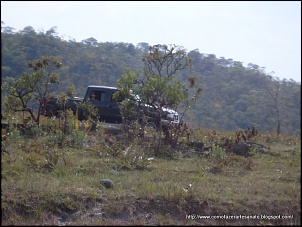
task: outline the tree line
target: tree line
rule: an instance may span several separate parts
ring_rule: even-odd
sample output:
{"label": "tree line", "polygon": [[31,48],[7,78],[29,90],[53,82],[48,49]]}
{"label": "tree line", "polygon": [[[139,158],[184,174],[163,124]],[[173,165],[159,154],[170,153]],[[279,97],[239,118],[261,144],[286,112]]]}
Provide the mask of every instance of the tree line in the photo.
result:
{"label": "tree line", "polygon": [[[179,112],[187,111],[183,119],[187,124],[195,127],[222,130],[237,130],[255,127],[261,131],[300,135],[301,115],[301,84],[291,80],[281,80],[266,72],[264,68],[250,62],[246,68],[241,62],[232,59],[218,58],[213,54],[201,53],[198,49],[187,52],[187,56],[190,60],[191,67],[176,72],[175,77],[178,81],[187,83],[189,77],[194,78],[194,82],[202,91],[197,99],[188,106],[176,106]],[[51,88],[51,92],[58,94],[74,83],[77,96],[83,96],[88,85],[98,85],[117,86],[117,82],[125,73],[125,69],[130,69],[134,75],[137,70],[142,70],[146,62],[142,61],[144,55],[150,48],[148,43],[140,43],[135,46],[130,43],[115,43],[111,42],[101,43],[92,37],[79,42],[72,40],[65,40],[59,37],[54,27],[45,32],[37,32],[31,26],[25,27],[22,31],[15,32],[13,28],[5,26],[2,21],[1,34],[2,57],[1,68],[2,78],[0,83],[21,77],[28,68],[28,62],[36,59],[40,59],[44,56],[56,56],[60,58],[63,64],[60,70],[60,82]],[[188,97],[194,98],[194,91],[188,90]]]}

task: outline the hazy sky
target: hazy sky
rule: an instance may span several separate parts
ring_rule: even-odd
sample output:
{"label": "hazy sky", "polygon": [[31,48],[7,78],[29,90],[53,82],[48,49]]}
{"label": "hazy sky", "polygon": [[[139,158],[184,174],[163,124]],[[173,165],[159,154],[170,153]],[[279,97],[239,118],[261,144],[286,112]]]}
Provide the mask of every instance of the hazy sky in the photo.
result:
{"label": "hazy sky", "polygon": [[135,45],[141,42],[145,42],[151,45],[160,44],[175,44],[184,48],[188,51],[198,49],[200,53],[215,54],[217,58],[222,57],[242,62],[245,67],[249,62],[265,68],[265,72],[280,79],[286,78],[301,82],[301,1],[244,1],[240,2],[230,1],[225,2],[215,1],[159,1],[120,1],[95,1],[91,2],[63,1],[1,1],[1,20],[5,25],[16,29],[16,33],[28,26],[32,26],[36,32],[43,31],[45,32],[56,26],[56,31],[60,37],[68,40],[73,39],[78,42],[91,37],[95,38],[99,42],[118,42],[131,43]]}

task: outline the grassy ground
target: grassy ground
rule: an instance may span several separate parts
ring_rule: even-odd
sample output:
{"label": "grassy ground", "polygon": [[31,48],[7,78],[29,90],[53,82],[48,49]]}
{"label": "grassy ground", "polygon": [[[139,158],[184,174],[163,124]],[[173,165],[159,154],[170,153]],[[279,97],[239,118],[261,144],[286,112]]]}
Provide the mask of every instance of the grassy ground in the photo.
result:
{"label": "grassy ground", "polygon": [[[184,146],[176,148],[162,147],[159,156],[154,158],[153,151],[154,142],[143,142],[139,140],[114,141],[115,137],[105,134],[103,130],[87,135],[83,132],[73,132],[71,136],[65,138],[63,146],[57,146],[59,134],[41,134],[30,137],[25,137],[13,132],[2,140],[1,167],[1,191],[2,225],[301,225],[301,145],[300,138],[285,136],[276,137],[266,134],[257,135],[253,142],[265,145],[266,149],[251,149],[252,156],[246,157],[236,155],[231,152],[225,153],[222,158],[206,152],[201,155],[195,154],[193,148]],[[191,138],[195,141],[218,141],[225,137],[233,136],[234,132],[219,132],[196,130]],[[114,183],[113,188],[106,188],[100,183],[102,179],[110,179]],[[190,152],[191,155],[183,157]],[[216,152],[222,151],[216,148]]]}

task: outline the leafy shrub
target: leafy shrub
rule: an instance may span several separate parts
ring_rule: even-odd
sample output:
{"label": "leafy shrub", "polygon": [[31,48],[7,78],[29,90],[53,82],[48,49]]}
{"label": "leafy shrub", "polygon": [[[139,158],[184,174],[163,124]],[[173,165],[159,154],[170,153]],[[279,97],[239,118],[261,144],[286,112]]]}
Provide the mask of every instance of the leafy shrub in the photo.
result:
{"label": "leafy shrub", "polygon": [[85,131],[81,131],[76,129],[77,130],[73,130],[69,136],[67,137],[65,142],[67,146],[80,149],[83,148],[83,144],[85,143],[86,137],[86,133]]}
{"label": "leafy shrub", "polygon": [[212,147],[212,149],[210,149],[209,153],[210,157],[212,157],[219,163],[223,162],[224,159],[226,155],[225,149],[219,146],[214,144]]}

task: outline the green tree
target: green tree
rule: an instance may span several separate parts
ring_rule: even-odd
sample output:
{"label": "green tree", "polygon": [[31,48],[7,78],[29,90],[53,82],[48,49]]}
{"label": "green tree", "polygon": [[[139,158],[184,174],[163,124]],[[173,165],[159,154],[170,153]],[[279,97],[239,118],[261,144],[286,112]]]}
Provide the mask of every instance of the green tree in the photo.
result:
{"label": "green tree", "polygon": [[[169,138],[169,128],[161,123],[160,119],[164,108],[170,108],[177,109],[181,103],[185,103],[187,109],[189,106],[190,100],[195,100],[202,89],[198,88],[193,98],[189,99],[189,91],[188,86],[192,89],[196,81],[196,76],[188,76],[188,84],[176,79],[176,74],[177,72],[191,67],[191,60],[183,49],[181,49],[174,45],[169,46],[168,45],[158,45],[150,46],[149,51],[144,53],[143,58],[144,68],[142,74],[136,73],[126,69],[125,73],[117,80],[117,85],[120,90],[117,94],[117,98],[121,99],[120,95],[131,99],[131,91],[140,96],[141,103],[146,104],[153,107],[154,113],[160,128],[165,132],[165,136]],[[156,155],[161,143],[161,134],[159,134],[159,141],[156,153]],[[145,108],[146,112],[149,108]],[[160,129],[158,133],[162,133]]]}
{"label": "green tree", "polygon": [[[40,59],[34,60],[28,62],[28,67],[32,72],[30,73],[26,72],[20,77],[16,79],[10,79],[3,83],[1,87],[4,94],[4,100],[3,105],[6,113],[27,112],[31,118],[35,123],[39,124],[40,120],[40,116],[45,106],[46,97],[50,94],[50,89],[52,85],[58,83],[59,79],[59,75],[57,71],[63,66],[59,58],[52,56],[45,56]],[[35,108],[37,102],[38,108]]]}

